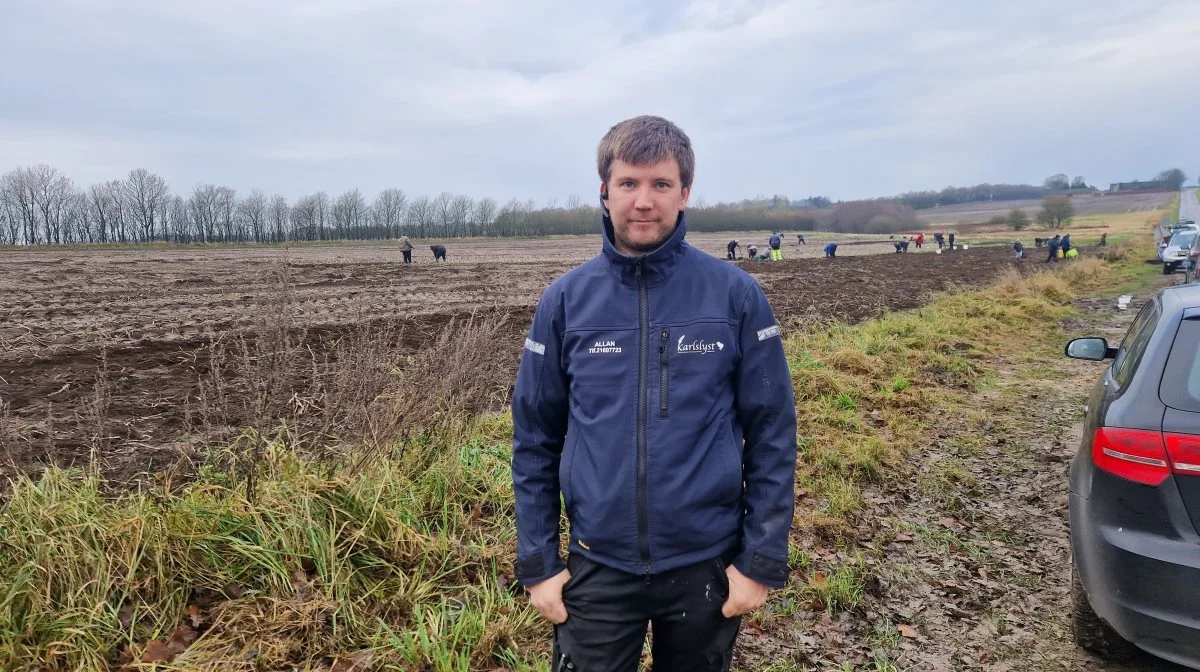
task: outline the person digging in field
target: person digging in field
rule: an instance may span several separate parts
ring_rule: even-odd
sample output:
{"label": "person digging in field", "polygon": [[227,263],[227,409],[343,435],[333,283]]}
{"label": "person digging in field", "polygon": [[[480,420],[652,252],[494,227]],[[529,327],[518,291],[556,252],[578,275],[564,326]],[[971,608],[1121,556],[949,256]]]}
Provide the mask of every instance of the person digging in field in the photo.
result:
{"label": "person digging in field", "polygon": [[737,250],[739,246],[738,242],[735,240],[730,240],[727,245],[727,260],[737,260]]}
{"label": "person digging in field", "polygon": [[950,231],[947,236],[948,242],[948,246],[951,250],[955,249],[955,244],[956,234],[954,231]]}
{"label": "person digging in field", "polygon": [[1070,237],[1070,233],[1063,235],[1060,241],[1060,247],[1065,257],[1072,249],[1072,243]]}
{"label": "person digging in field", "polygon": [[839,245],[835,242],[829,242],[824,246],[823,250],[825,258],[836,258],[836,250]]}
{"label": "person digging in field", "polygon": [[804,237],[803,234],[797,234],[798,240],[798,245],[806,245],[806,242]]}
{"label": "person digging in field", "polygon": [[915,249],[921,249],[923,245],[924,241],[924,233],[918,233],[914,239]]}
{"label": "person digging in field", "polygon": [[403,256],[403,263],[408,264],[412,262],[412,252],[414,248],[407,235],[401,235],[399,242],[399,248]]}
{"label": "person digging in field", "polygon": [[1103,232],[1098,243],[1098,247],[1105,247],[1107,244],[1107,233]]}
{"label": "person digging in field", "polygon": [[754,244],[750,244],[747,246],[747,250],[750,260],[752,261],[756,260],[758,255],[758,247]]}
{"label": "person digging in field", "polygon": [[433,253],[435,261],[445,261],[447,258],[446,248],[443,245],[437,244],[429,246]]}
{"label": "person digging in field", "polygon": [[1049,262],[1058,262],[1058,255],[1060,248],[1060,237],[1057,233],[1055,236],[1046,240],[1045,244],[1048,250],[1049,255],[1046,261]]}
{"label": "person digging in field", "polygon": [[934,233],[935,242],[939,250],[943,249],[944,243],[944,237],[942,232],[939,231]]}
{"label": "person digging in field", "polygon": [[[788,537],[793,515],[797,428],[792,385],[778,325],[762,289],[748,273],[687,245],[685,212],[692,183],[695,157],[689,139],[676,125],[659,117],[641,116],[613,125],[598,146],[603,240],[602,253],[554,281],[542,295],[525,342],[513,396],[513,479],[517,540],[516,574],[537,610],[554,625],[552,671],[637,671],[648,625],[652,626],[652,655],[656,672],[728,670],[742,617],[764,604],[770,588],[782,587],[788,579]],[[560,492],[570,524],[567,563],[559,556]]]}
{"label": "person digging in field", "polygon": [[1022,243],[1018,240],[1014,241],[1013,248],[1016,259],[1025,258],[1026,255]]}

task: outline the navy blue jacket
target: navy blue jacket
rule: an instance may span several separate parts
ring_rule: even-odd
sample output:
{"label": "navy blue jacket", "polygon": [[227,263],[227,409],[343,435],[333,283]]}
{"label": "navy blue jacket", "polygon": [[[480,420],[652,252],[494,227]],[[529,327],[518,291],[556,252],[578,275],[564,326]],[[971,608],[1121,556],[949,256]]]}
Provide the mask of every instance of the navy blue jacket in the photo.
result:
{"label": "navy blue jacket", "polygon": [[654,574],[736,552],[734,564],[744,575],[774,588],[786,583],[788,538],[793,516],[796,451],[796,417],[792,385],[778,326],[762,290],[749,274],[685,243],[686,225],[682,214],[672,237],[652,253],[627,258],[614,247],[611,221],[605,215],[603,253],[552,282],[541,298],[524,349],[513,397],[514,434],[512,468],[516,510],[518,580],[529,586],[564,569],[559,553],[560,489],[570,524],[569,548],[601,564],[633,574]]}

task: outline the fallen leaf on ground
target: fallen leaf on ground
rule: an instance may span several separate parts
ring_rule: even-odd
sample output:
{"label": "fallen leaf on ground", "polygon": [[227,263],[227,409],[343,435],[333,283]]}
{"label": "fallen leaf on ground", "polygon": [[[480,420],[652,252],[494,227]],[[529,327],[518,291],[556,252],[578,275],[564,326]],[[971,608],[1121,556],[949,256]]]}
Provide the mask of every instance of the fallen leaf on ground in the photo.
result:
{"label": "fallen leaf on ground", "polygon": [[162,642],[157,640],[152,640],[147,645],[139,661],[145,663],[156,663],[160,662],[167,663],[173,661],[177,654],[171,650],[168,644]]}

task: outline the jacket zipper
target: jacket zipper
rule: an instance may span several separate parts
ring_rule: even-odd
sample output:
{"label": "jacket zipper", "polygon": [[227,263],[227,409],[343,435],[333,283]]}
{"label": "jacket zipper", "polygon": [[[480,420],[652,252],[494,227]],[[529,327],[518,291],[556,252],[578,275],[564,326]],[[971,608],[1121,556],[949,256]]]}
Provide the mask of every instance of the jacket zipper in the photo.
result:
{"label": "jacket zipper", "polygon": [[668,418],[669,373],[669,355],[668,351],[669,337],[669,328],[661,328],[660,349],[660,403],[659,414],[660,418]]}
{"label": "jacket zipper", "polygon": [[649,351],[649,339],[648,294],[644,269],[644,260],[640,260],[635,268],[639,290],[639,311],[640,315],[639,334],[639,373],[637,435],[637,515],[639,550],[644,570],[648,575],[651,570],[648,533],[647,474],[647,398],[648,392],[647,375]]}

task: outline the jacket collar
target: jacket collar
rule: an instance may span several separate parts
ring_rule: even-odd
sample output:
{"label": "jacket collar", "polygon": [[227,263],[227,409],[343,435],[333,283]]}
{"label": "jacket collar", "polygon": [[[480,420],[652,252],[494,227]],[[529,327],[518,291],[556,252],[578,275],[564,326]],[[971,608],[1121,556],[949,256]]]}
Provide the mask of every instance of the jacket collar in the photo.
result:
{"label": "jacket collar", "polygon": [[652,284],[666,279],[674,269],[683,255],[686,244],[684,240],[686,235],[686,219],[683,212],[679,213],[673,233],[662,245],[650,252],[634,256],[625,255],[616,248],[614,228],[610,214],[605,203],[601,201],[603,232],[603,255],[611,268],[624,283],[636,284],[638,267],[647,277],[647,281]]}

